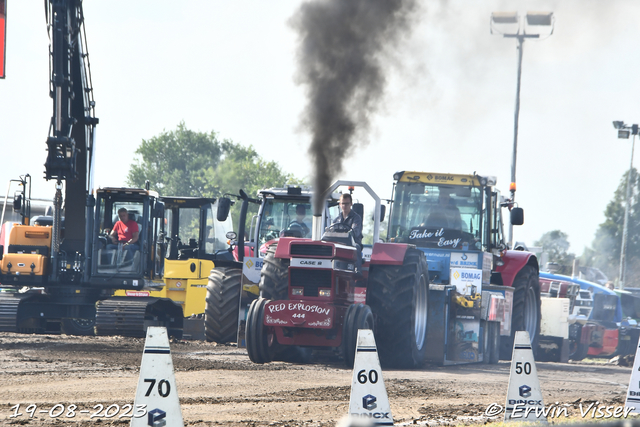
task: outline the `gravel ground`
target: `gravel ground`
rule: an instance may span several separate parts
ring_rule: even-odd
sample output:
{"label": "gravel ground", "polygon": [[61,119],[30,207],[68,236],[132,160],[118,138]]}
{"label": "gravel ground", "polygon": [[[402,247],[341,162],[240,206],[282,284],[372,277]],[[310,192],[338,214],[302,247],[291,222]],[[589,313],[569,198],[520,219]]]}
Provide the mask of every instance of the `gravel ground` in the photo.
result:
{"label": "gravel ground", "polygon": [[[130,418],[122,417],[124,406],[134,401],[144,343],[143,339],[123,337],[86,337],[0,333],[0,425],[59,425],[90,426],[129,425]],[[342,362],[328,354],[316,355],[314,363],[305,365],[280,362],[263,365],[251,364],[244,349],[196,341],[174,341],[170,344],[183,417],[187,426],[332,426],[347,412],[352,372],[342,367]],[[436,425],[479,424],[502,419],[483,415],[491,403],[504,405],[509,375],[509,362],[501,362],[497,365],[427,366],[419,370],[384,370],[383,374],[395,423]],[[623,406],[631,368],[599,362],[581,363],[536,363],[546,405],[567,406],[569,415],[579,415],[581,403],[583,411],[592,403]],[[74,416],[66,417],[70,405],[77,405]],[[112,418],[104,417],[104,409],[111,406]],[[34,417],[30,418],[27,409],[35,405]],[[100,407],[95,405],[104,405],[100,415],[90,418]],[[61,416],[54,417],[63,407]],[[80,409],[90,413],[79,414]]]}

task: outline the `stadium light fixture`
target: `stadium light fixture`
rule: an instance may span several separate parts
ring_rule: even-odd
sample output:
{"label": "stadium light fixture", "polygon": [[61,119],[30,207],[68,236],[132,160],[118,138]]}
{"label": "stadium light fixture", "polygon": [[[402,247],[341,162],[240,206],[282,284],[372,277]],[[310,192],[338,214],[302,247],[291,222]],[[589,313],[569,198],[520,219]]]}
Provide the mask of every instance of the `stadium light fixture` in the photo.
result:
{"label": "stadium light fixture", "polygon": [[[514,132],[510,190],[512,203],[515,200],[517,147],[520,101],[520,94],[523,48],[524,40],[529,38],[534,39],[540,39],[540,33],[531,33],[527,34],[527,26],[546,27],[550,27],[547,37],[553,33],[554,23],[554,19],[553,12],[527,12],[525,22],[521,25],[520,18],[517,12],[493,12],[491,15],[490,30],[491,34],[497,33],[502,35],[506,38],[516,38],[518,42],[518,60],[517,81],[516,100],[514,122]],[[508,246],[513,248],[513,225],[509,223],[509,239]],[[515,26],[515,32],[506,32],[506,30],[514,30]],[[502,27],[505,31],[499,31]]]}
{"label": "stadium light fixture", "polygon": [[626,188],[626,198],[621,248],[618,287],[620,289],[624,289],[626,278],[626,254],[628,234],[629,208],[631,201],[631,177],[633,169],[633,162],[635,142],[635,138],[638,133],[639,124],[627,125],[622,121],[613,121],[614,128],[618,130],[618,139],[629,139],[630,135],[633,135],[630,165],[628,173]]}

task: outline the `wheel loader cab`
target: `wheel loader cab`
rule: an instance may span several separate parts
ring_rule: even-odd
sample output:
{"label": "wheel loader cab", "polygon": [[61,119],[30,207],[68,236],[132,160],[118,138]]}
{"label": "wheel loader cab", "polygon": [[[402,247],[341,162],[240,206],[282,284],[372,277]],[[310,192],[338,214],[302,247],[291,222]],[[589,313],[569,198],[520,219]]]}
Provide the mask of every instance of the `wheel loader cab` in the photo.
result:
{"label": "wheel loader cab", "polygon": [[164,237],[162,242],[164,255],[168,260],[178,260],[182,261],[192,259],[209,260],[213,261],[223,259],[231,260],[233,256],[229,250],[226,234],[233,229],[231,216],[227,215],[222,218],[218,216],[220,199],[191,197],[161,197],[165,207],[164,216]]}

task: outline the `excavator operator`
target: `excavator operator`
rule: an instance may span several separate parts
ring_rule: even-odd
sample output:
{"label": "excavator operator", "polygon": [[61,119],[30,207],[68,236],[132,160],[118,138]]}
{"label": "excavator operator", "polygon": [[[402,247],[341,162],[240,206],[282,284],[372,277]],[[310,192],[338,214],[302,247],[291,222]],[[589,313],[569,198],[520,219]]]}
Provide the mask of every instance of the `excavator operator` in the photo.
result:
{"label": "excavator operator", "polygon": [[130,218],[126,208],[122,207],[118,211],[119,220],[115,224],[109,236],[113,244],[108,245],[106,249],[118,249],[118,245],[121,244],[128,254],[127,258],[129,259],[133,258],[135,251],[140,249],[138,244],[137,244],[139,236],[139,228],[137,222]]}

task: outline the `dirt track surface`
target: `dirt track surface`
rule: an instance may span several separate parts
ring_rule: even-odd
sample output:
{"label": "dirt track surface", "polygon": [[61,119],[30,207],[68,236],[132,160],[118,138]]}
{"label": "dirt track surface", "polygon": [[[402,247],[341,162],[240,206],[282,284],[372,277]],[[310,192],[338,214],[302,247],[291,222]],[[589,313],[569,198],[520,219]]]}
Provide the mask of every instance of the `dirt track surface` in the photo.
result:
{"label": "dirt track surface", "polygon": [[[170,344],[184,422],[189,426],[267,426],[330,426],[347,413],[352,372],[342,367],[342,362],[327,355],[317,356],[315,364],[305,365],[276,362],[266,365],[251,364],[244,349],[193,341],[175,341]],[[54,418],[47,413],[38,413],[41,409],[51,410],[55,404],[77,405],[77,411],[88,408],[93,414],[95,405],[125,405],[134,401],[144,343],[143,339],[120,337],[83,337],[0,333],[0,425],[62,425],[85,426],[129,425],[129,418],[105,418],[103,414],[90,420],[88,413],[68,418],[63,415]],[[490,403],[504,405],[509,375],[509,362],[501,362],[497,365],[480,364],[449,367],[428,366],[414,371],[384,370],[383,374],[395,423],[440,425],[472,423],[481,424],[489,420],[502,420],[501,416],[491,419],[482,415]],[[578,364],[536,363],[545,404],[568,404],[569,414],[579,414],[578,404],[598,401],[600,405],[623,405],[632,368],[601,364]],[[26,409],[30,404],[37,405],[35,417],[30,419]],[[18,403],[22,415],[11,418]]]}

